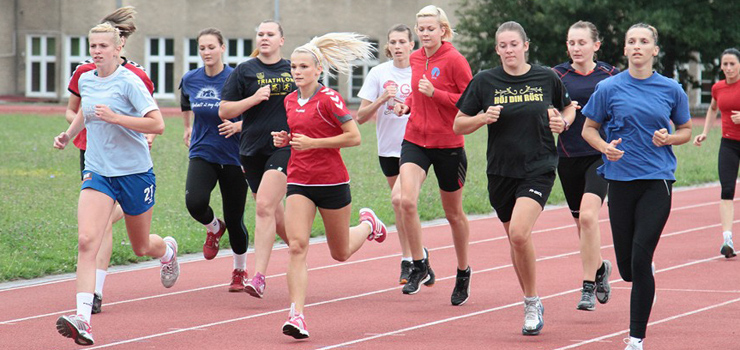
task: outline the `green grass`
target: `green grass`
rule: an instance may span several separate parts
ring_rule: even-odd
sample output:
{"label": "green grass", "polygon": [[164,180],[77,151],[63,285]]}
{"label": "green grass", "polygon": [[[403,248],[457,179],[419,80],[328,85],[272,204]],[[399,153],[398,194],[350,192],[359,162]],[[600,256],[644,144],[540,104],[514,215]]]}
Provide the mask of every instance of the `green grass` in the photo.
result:
{"label": "green grass", "polygon": [[[53,117],[22,115],[0,116],[4,126],[0,132],[0,148],[3,159],[0,163],[0,282],[75,271],[77,235],[76,209],[79,192],[79,151],[72,146],[63,151],[52,149],[53,137],[68,127],[63,117]],[[189,216],[184,203],[184,189],[188,161],[187,151],[182,142],[183,125],[179,118],[167,118],[165,134],[156,139],[152,152],[157,178],[157,188],[152,227],[153,232],[162,236],[171,235],[177,238],[181,253],[201,252],[204,236],[204,228]],[[374,123],[360,126],[363,138],[363,146],[342,150],[343,156],[350,173],[354,208],[371,207],[389,225],[395,223],[390,198],[390,191],[378,165]],[[676,187],[715,181],[719,134],[717,126],[704,146],[700,148],[689,145],[674,148],[679,159]],[[491,213],[486,187],[485,164],[486,130],[481,130],[466,138],[466,146],[469,168],[463,203],[466,212],[472,214]],[[444,217],[435,178],[431,173],[423,187],[419,202],[419,210],[422,221]],[[123,223],[119,222],[114,228],[114,244],[112,264],[116,265],[145,260],[135,256],[130,248]],[[251,236],[254,226],[254,202],[250,195],[247,204],[245,221]],[[558,181],[548,203],[555,204],[565,201]],[[211,204],[218,216],[222,213],[219,190],[214,190]],[[313,230],[314,236],[323,234],[321,220],[316,220]],[[355,209],[351,222],[356,222],[357,214]],[[229,247],[227,238],[222,246]]]}

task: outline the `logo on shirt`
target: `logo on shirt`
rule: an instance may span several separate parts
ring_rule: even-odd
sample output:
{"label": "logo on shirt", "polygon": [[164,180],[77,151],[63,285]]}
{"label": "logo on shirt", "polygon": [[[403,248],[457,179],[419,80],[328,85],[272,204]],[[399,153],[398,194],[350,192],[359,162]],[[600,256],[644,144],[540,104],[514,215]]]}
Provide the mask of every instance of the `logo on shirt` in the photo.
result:
{"label": "logo on shirt", "polygon": [[440,76],[441,72],[439,68],[434,66],[431,72],[432,79],[437,79],[438,76]]}
{"label": "logo on shirt", "polygon": [[291,74],[287,72],[284,72],[280,75],[283,77],[288,78],[292,78]]}
{"label": "logo on shirt", "polygon": [[260,72],[256,73],[256,78],[260,80],[261,80],[265,79],[265,75],[264,72]]}
{"label": "logo on shirt", "polygon": [[219,90],[214,87],[210,86],[206,86],[206,87],[201,88],[196,95],[196,99],[207,100],[220,100],[219,91]]}
{"label": "logo on shirt", "polygon": [[494,104],[503,104],[512,103],[544,101],[544,95],[541,87],[530,87],[528,85],[521,89],[515,89],[511,87],[504,90],[495,89],[494,94]]}
{"label": "logo on shirt", "polygon": [[344,107],[343,103],[338,95],[333,91],[327,88],[325,88],[321,91],[328,96],[330,96],[330,98],[334,103],[334,104],[338,109],[342,109]]}
{"label": "logo on shirt", "polygon": [[290,73],[284,72],[279,76],[273,77],[266,77],[264,72],[256,72],[257,85],[261,87],[270,85],[271,96],[284,96],[288,94],[293,91],[294,82]]}

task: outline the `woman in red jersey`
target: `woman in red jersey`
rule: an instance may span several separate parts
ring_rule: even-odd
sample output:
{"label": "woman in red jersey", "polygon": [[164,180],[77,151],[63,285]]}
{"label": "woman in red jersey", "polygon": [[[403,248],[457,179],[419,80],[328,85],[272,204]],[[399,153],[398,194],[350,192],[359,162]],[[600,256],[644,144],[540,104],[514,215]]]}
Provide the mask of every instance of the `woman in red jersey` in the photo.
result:
{"label": "woman in red jersey", "polygon": [[430,5],[417,12],[416,31],[422,47],[410,55],[412,92],[403,104],[396,104],[395,111],[399,116],[410,112],[401,152],[400,164],[402,218],[413,260],[413,269],[403,290],[403,294],[416,294],[422,283],[428,286],[434,284],[435,276],[429,264],[428,252],[423,246],[421,238],[421,225],[417,207],[420,190],[430,167],[434,166],[445,216],[450,224],[457,257],[457,276],[451,299],[452,305],[461,305],[468,300],[471,271],[468,264],[469,223],[462,207],[462,191],[467,169],[467,160],[464,148],[464,137],[454,133],[452,128],[457,109],[455,105],[472,78],[471,70],[467,61],[448,41],[452,38],[453,32],[445,12],[436,6]]}
{"label": "woman in red jersey", "polygon": [[284,101],[289,131],[272,132],[275,147],[291,146],[292,151],[287,170],[287,188],[286,213],[292,218],[286,222],[290,258],[287,275],[291,304],[289,319],[283,326],[283,333],[298,339],[309,337],[303,313],[308,279],[306,260],[311,231],[317,208],[323,220],[328,247],[334,260],[345,261],[350,257],[368,240],[385,241],[386,227],[369,208],[360,209],[360,224],[350,228],[351,202],[348,173],[340,154],[340,148],[360,145],[360,132],[341,96],[335,91],[319,84],[319,78],[324,71],[331,75],[331,69],[348,75],[351,71],[351,61],[370,58],[371,46],[361,35],[347,33],[331,33],[313,39],[308,43],[295,49],[291,57],[291,74],[298,89],[287,96]]}

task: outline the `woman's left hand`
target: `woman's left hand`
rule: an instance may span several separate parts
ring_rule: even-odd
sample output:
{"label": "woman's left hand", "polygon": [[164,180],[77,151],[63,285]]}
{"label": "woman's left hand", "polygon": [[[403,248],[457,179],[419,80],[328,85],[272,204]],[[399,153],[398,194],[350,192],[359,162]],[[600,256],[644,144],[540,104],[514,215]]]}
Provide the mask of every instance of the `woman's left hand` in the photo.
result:
{"label": "woman's left hand", "polygon": [[118,124],[118,115],[113,112],[107,105],[95,105],[95,116],[106,122],[113,124]]}
{"label": "woman's left hand", "polygon": [[315,140],[309,137],[302,134],[292,133],[292,137],[290,141],[290,144],[293,150],[297,150],[299,151],[314,148],[314,142]]}
{"label": "woman's left hand", "polygon": [[740,124],[740,111],[736,110],[732,110],[732,113],[731,118],[734,124]]}
{"label": "woman's left hand", "polygon": [[432,97],[434,93],[434,87],[430,81],[426,78],[425,73],[421,79],[420,79],[418,88],[421,93],[428,97]]}
{"label": "woman's left hand", "polygon": [[652,140],[653,144],[658,147],[669,145],[669,137],[670,135],[665,127],[661,129],[655,131]]}

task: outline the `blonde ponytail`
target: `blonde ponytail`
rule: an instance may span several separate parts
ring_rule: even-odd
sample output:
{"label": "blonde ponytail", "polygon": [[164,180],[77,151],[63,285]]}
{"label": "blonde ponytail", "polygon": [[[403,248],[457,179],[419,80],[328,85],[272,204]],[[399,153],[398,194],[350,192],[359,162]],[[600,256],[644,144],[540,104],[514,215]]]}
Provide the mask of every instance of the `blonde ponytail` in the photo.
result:
{"label": "blonde ponytail", "polygon": [[118,9],[113,12],[102,19],[100,23],[109,23],[120,31],[120,36],[127,38],[137,30],[134,20],[136,12],[134,6],[126,6]]}
{"label": "blonde ponytail", "polygon": [[356,60],[365,60],[372,59],[374,49],[371,43],[367,41],[367,36],[362,35],[355,33],[329,33],[322,36],[313,38],[310,42],[295,49],[293,53],[300,52],[310,53],[314,58],[316,64],[324,68],[325,72],[330,76],[334,77],[335,75],[332,71],[347,75],[351,74],[352,62]]}

